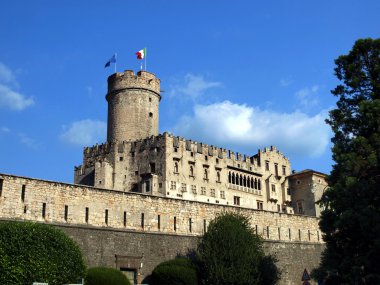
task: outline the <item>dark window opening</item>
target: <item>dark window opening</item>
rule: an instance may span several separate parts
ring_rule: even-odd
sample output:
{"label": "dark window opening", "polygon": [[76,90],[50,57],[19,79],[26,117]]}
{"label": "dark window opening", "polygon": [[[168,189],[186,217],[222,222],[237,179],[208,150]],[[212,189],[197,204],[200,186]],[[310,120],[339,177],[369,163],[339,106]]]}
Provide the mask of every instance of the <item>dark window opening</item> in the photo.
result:
{"label": "dark window opening", "polygon": [[46,216],[46,203],[43,203],[42,208],[42,217],[45,218]]}
{"label": "dark window opening", "polygon": [[153,117],[153,113],[151,112],[149,112],[149,117],[152,118]]}
{"label": "dark window opening", "polygon": [[87,206],[85,209],[85,222],[88,223],[89,221],[89,209]]}
{"label": "dark window opening", "polygon": [[174,231],[178,230],[177,229],[177,223],[176,216],[174,216]]}
{"label": "dark window opening", "polygon": [[189,231],[191,234],[192,230],[192,220],[193,219],[189,218]]}
{"label": "dark window opening", "polygon": [[108,209],[106,209],[105,212],[105,224],[108,225]]}
{"label": "dark window opening", "polygon": [[268,172],[269,168],[269,161],[265,161],[265,168]]}
{"label": "dark window opening", "polygon": [[23,203],[25,200],[25,195],[26,189],[26,185],[22,185],[21,200]]}
{"label": "dark window opening", "polygon": [[119,157],[119,161],[123,161],[123,157]]}
{"label": "dark window opening", "polygon": [[158,222],[158,226],[157,224],[158,227],[158,230],[160,230],[161,226],[161,221],[160,216],[159,214],[157,218]]}
{"label": "dark window opening", "polygon": [[68,219],[68,205],[65,205],[64,212],[64,220],[67,221]]}
{"label": "dark window opening", "polygon": [[0,179],[0,198],[2,196],[3,184],[3,179]]}
{"label": "dark window opening", "polygon": [[151,173],[155,173],[156,171],[155,167],[155,163],[150,163],[150,169]]}
{"label": "dark window opening", "polygon": [[27,212],[27,206],[24,206],[24,214],[28,213]]}
{"label": "dark window opening", "polygon": [[146,192],[150,192],[150,181],[149,180],[145,182],[145,190]]}
{"label": "dark window opening", "polygon": [[203,222],[203,232],[206,233],[207,228],[206,223],[206,219],[204,219]]}
{"label": "dark window opening", "polygon": [[123,218],[123,223],[124,227],[126,227],[127,221],[127,213],[128,212],[124,211]]}
{"label": "dark window opening", "polygon": [[142,213],[141,216],[141,228],[144,229],[144,213]]}
{"label": "dark window opening", "polygon": [[240,197],[238,196],[234,196],[234,205],[240,205]]}

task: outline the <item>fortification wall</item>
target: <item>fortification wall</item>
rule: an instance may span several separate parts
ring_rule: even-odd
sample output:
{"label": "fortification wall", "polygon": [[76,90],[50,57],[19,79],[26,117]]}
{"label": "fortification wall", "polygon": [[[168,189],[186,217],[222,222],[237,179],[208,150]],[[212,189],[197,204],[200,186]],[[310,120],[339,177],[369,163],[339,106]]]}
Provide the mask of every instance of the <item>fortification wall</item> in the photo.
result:
{"label": "fortification wall", "polygon": [[0,174],[2,182],[2,188],[0,200],[0,218],[19,219],[52,223],[62,223],[80,225],[89,225],[98,227],[133,230],[143,232],[151,232],[198,236],[202,234],[210,221],[219,213],[229,211],[241,213],[250,217],[252,226],[264,239],[287,241],[321,242],[317,219],[312,217],[256,210],[227,205],[218,205],[185,200],[109,190],[55,182],[39,180],[22,177]]}
{"label": "fortification wall", "polygon": [[[154,268],[160,263],[173,258],[179,255],[184,255],[196,248],[199,241],[199,237],[172,234],[141,232],[121,229],[103,228],[88,226],[83,226],[58,223],[51,224],[61,229],[78,243],[84,255],[87,266],[91,267],[98,266],[103,266],[121,269],[129,268],[136,271],[137,279],[139,283],[149,283],[149,276]],[[277,266],[282,270],[282,277],[279,284],[284,285],[301,284],[300,280],[305,267],[309,272],[318,265],[320,256],[325,245],[318,243],[292,242],[279,242],[267,240],[264,243],[264,249],[266,253],[274,254],[278,260]],[[312,280],[311,285],[317,285]],[[0,218],[0,222],[7,220]]]}

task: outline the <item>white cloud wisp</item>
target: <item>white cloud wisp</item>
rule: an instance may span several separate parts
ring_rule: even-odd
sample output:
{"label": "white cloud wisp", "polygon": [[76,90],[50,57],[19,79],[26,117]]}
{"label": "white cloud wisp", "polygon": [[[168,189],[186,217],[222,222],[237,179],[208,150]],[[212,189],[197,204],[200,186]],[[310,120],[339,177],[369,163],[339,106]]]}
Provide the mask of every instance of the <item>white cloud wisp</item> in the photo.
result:
{"label": "white cloud wisp", "polygon": [[17,88],[18,84],[13,73],[7,66],[0,62],[0,108],[4,108],[17,111],[21,111],[31,106],[35,103],[32,97],[27,98],[19,92],[13,90],[12,86]]}
{"label": "white cloud wisp", "polygon": [[184,78],[184,82],[180,85],[173,86],[172,85],[170,94],[173,96],[180,94],[183,94],[189,97],[194,100],[195,100],[199,97],[204,94],[205,91],[211,88],[222,86],[220,82],[206,81],[202,75],[196,75],[188,73]]}
{"label": "white cloud wisp", "polygon": [[63,125],[63,132],[60,136],[61,140],[69,144],[83,146],[87,145],[88,146],[97,143],[103,142],[106,135],[107,126],[105,122],[94,120],[87,119],[80,121],[74,122],[68,127]]}

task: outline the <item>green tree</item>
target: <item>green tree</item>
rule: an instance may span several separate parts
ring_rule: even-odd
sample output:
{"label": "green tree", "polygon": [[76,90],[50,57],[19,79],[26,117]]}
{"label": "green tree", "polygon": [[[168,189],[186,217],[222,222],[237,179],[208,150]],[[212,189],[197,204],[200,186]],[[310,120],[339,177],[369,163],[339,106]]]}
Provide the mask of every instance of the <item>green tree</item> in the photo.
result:
{"label": "green tree", "polygon": [[88,285],[130,285],[130,283],[126,276],[119,270],[113,268],[101,267],[92,267],[94,268],[89,268],[86,273],[85,284]]}
{"label": "green tree", "polygon": [[153,284],[162,285],[160,284],[171,285],[197,285],[198,283],[197,269],[193,263],[189,258],[180,257],[164,262],[160,263],[153,271],[152,276]]}
{"label": "green tree", "polygon": [[321,199],[321,205],[326,207],[321,216],[320,225],[326,245],[326,249],[323,253],[320,266],[313,275],[320,278],[330,275],[350,284],[380,284],[380,273],[379,269],[380,259],[380,39],[361,39],[356,42],[349,54],[340,56],[336,61],[335,74],[341,82],[332,92],[338,99],[336,109],[330,111],[330,116],[327,122],[331,126],[334,133],[333,141],[333,158],[335,162],[333,169],[329,177],[329,187]]}
{"label": "green tree", "polygon": [[84,276],[85,267],[80,249],[68,236],[61,231],[48,225],[25,222],[0,222],[0,284],[26,285],[30,285],[33,281],[50,283],[50,285],[70,283],[74,283]]}
{"label": "green tree", "polygon": [[248,218],[238,214],[230,213],[226,213],[218,216],[210,223],[207,231],[202,238],[197,251],[197,261],[199,265],[201,279],[204,284],[224,285],[231,284],[237,285],[242,284],[263,284],[267,285],[276,284],[280,277],[280,273],[275,264],[275,258],[265,256],[263,249],[263,242],[261,238],[254,233],[250,226]]}

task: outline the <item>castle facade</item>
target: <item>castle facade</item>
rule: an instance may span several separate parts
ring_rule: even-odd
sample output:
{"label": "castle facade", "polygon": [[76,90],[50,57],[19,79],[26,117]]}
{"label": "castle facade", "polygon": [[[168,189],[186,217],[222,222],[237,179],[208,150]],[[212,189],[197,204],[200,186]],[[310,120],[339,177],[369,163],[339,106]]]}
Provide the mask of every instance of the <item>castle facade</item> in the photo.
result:
{"label": "castle facade", "polygon": [[320,198],[327,186],[324,174],[311,170],[292,172],[289,160],[274,147],[265,148],[250,156],[165,133],[158,134],[160,91],[160,80],[152,73],[141,71],[136,74],[128,70],[122,73],[115,73],[108,78],[108,117],[107,140],[104,144],[84,148],[82,165],[74,168],[74,184],[43,180],[0,173],[0,222],[10,220],[41,222],[61,228],[77,242],[83,251],[88,266],[107,266],[122,270],[134,284],[142,283],[159,263],[195,248],[199,238],[207,229],[208,223],[218,214],[228,211],[247,215],[255,232],[264,238],[267,251],[276,254],[279,260],[278,265],[283,270],[281,284],[297,284],[304,269],[311,270],[317,266],[324,246],[318,224],[318,219],[321,209],[315,204]]}

